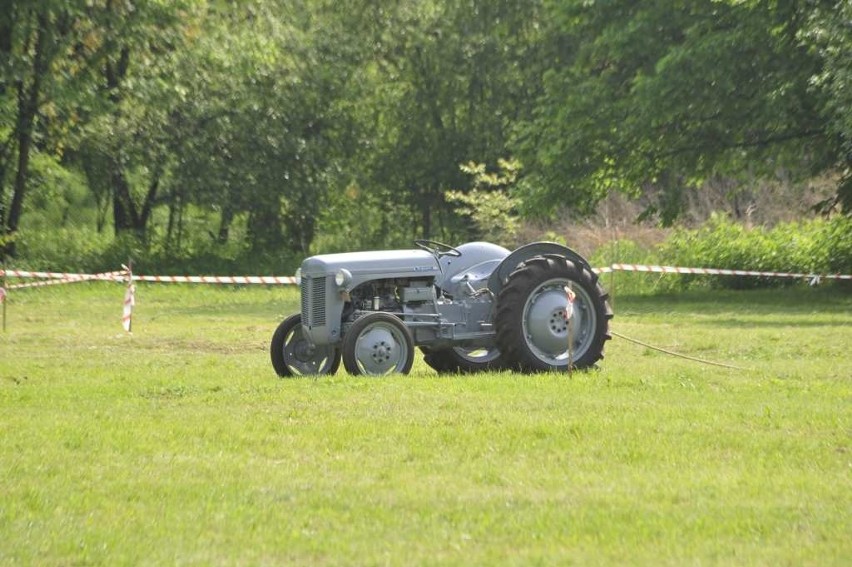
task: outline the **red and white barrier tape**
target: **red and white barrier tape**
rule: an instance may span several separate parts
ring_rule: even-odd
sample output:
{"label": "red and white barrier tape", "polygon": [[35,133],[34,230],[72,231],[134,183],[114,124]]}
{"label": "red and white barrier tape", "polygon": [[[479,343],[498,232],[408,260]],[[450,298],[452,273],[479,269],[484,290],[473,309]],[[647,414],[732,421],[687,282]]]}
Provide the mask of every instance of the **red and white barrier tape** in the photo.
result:
{"label": "red and white barrier tape", "polygon": [[799,273],[741,270],[706,268],[698,268],[629,264],[614,264],[609,267],[596,269],[600,273],[605,273],[611,271],[621,271],[683,274],[704,275],[722,275],[764,277],[778,277],[816,280],[825,279],[852,280],[852,275],[830,274]]}
{"label": "red and white barrier tape", "polygon": [[285,284],[296,284],[295,277],[283,276],[154,276],[134,275],[134,280],[141,281],[163,283],[193,283],[216,284],[264,284],[268,285]]}
{"label": "red and white barrier tape", "polygon": [[35,278],[55,280],[64,280],[64,284],[76,281],[103,280],[116,281],[123,281],[126,272],[122,270],[117,271],[93,274],[53,272],[30,271],[6,269],[7,270],[0,269],[0,277]]}
{"label": "red and white barrier tape", "polygon": [[[193,283],[216,284],[263,284],[267,285],[286,284],[296,284],[295,278],[290,276],[154,276],[134,275],[133,280],[160,283]],[[0,270],[0,277],[4,276],[22,278],[41,278],[63,283],[69,283],[78,281],[103,280],[123,282],[127,277],[127,271],[121,271],[98,274],[90,274],[28,271],[18,270]],[[21,287],[33,285],[51,285],[43,281],[36,284],[17,284]]]}
{"label": "red and white barrier tape", "polygon": [[[88,281],[114,281],[127,283],[122,316],[122,325],[126,332],[130,333],[132,328],[132,310],[135,304],[135,281],[162,283],[240,284],[289,285],[297,283],[295,277],[279,276],[134,276],[128,267],[122,266],[124,270],[95,274],[44,272],[0,269],[0,277],[39,278],[46,281],[9,285],[0,288],[0,303],[4,302],[7,296],[7,290]],[[721,275],[809,279],[812,285],[823,279],[852,280],[852,275],[777,272],[742,270],[627,264],[613,264],[607,267],[593,268],[597,274],[610,273],[616,271],[645,272],[666,274]]]}
{"label": "red and white barrier tape", "polygon": [[[614,264],[610,266],[594,268],[595,272],[599,274],[617,271],[642,272],[668,274],[721,275],[763,277],[777,277],[819,280],[824,279],[852,280],[852,275],[779,272],[707,268],[680,267],[636,264]],[[157,276],[133,275],[133,280],[158,283],[232,284],[291,285],[296,283],[295,278],[290,276]],[[49,281],[10,286],[6,289],[84,281],[99,280],[123,282],[127,280],[127,272],[123,270],[108,273],[92,274],[22,271],[18,270],[0,270],[0,277],[41,278]]]}
{"label": "red and white barrier tape", "polygon": [[[105,280],[106,281],[123,281],[126,277],[123,271],[94,274],[63,274],[61,278],[59,273],[39,272],[19,272],[19,273],[42,274],[53,274],[49,277],[55,278],[36,282],[9,285],[6,289],[18,289],[71,283],[87,281]],[[19,277],[47,277],[40,275],[35,276],[16,276]],[[0,269],[0,277],[4,274]],[[13,271],[6,271],[7,275]]]}

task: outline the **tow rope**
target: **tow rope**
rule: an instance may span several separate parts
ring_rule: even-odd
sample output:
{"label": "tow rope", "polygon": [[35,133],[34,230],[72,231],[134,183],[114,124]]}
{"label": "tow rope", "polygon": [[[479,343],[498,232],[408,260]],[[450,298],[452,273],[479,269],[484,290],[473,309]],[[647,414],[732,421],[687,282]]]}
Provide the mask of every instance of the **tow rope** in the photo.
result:
{"label": "tow rope", "polygon": [[700,363],[710,365],[731,369],[743,371],[749,371],[750,369],[745,368],[729,364],[716,362],[686,355],[668,350],[645,343],[636,339],[631,338],[624,335],[610,330],[610,334],[641,346],[673,356]]}

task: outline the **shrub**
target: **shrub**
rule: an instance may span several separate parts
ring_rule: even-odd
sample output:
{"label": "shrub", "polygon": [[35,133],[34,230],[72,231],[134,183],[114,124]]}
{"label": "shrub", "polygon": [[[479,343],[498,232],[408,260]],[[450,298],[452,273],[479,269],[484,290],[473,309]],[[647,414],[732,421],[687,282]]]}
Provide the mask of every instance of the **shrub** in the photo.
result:
{"label": "shrub", "polygon": [[[16,268],[67,272],[90,271],[100,255],[109,247],[112,240],[111,234],[98,233],[96,230],[65,227],[57,227],[49,230],[22,230],[18,233],[17,244],[18,259],[14,262]],[[110,268],[110,270],[120,269],[119,266]]]}
{"label": "shrub", "polygon": [[[779,272],[812,273],[849,272],[852,261],[852,223],[849,218],[839,217],[829,220],[821,219],[779,224],[770,229],[759,227],[750,229],[721,215],[713,215],[705,225],[695,230],[677,229],[659,249],[664,262],[681,266]],[[700,282],[716,287],[740,289],[789,285],[798,281],[790,278],[762,277],[718,276],[710,278],[703,276],[682,276],[676,285],[685,288]]]}
{"label": "shrub", "polygon": [[[629,264],[656,264],[660,260],[655,250],[644,247],[630,239],[621,239],[604,246],[600,246],[589,259],[593,267],[606,267],[616,263]],[[650,293],[657,289],[660,279],[659,275],[645,272],[620,272],[610,275],[601,275],[602,282],[607,289],[611,296],[626,294],[632,295]]]}
{"label": "shrub", "polygon": [[824,254],[825,267],[828,272],[840,274],[852,274],[852,217],[844,216],[837,216],[823,226],[824,230],[821,236],[821,243],[820,252]]}

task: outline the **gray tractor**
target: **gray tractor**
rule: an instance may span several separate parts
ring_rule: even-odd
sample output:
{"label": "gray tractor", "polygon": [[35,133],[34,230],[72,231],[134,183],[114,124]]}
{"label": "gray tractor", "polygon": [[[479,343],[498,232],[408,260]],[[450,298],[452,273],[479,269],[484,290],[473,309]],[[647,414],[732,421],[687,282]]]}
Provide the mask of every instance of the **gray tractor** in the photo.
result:
{"label": "gray tractor", "polygon": [[511,251],[491,243],[473,242],[454,247],[430,240],[415,240],[418,249],[316,255],[305,259],[295,275],[301,290],[301,313],[286,318],[276,329],[271,342],[272,365],[279,376],[335,374],[342,359],[346,371],[360,376],[410,372],[418,346],[427,364],[440,373],[465,373],[505,369],[532,372],[589,368],[602,358],[612,312],[605,292],[587,261],[566,246],[547,242],[532,243]]}

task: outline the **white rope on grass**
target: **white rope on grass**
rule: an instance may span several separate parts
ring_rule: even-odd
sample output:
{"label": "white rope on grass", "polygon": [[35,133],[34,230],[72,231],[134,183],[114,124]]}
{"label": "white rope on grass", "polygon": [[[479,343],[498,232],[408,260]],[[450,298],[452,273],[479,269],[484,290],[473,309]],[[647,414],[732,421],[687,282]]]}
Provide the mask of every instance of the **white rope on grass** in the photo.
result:
{"label": "white rope on grass", "polygon": [[731,369],[743,371],[750,371],[750,369],[724,363],[715,362],[686,355],[651,345],[610,330],[610,334],[641,346],[673,356],[700,363],[710,365]]}

